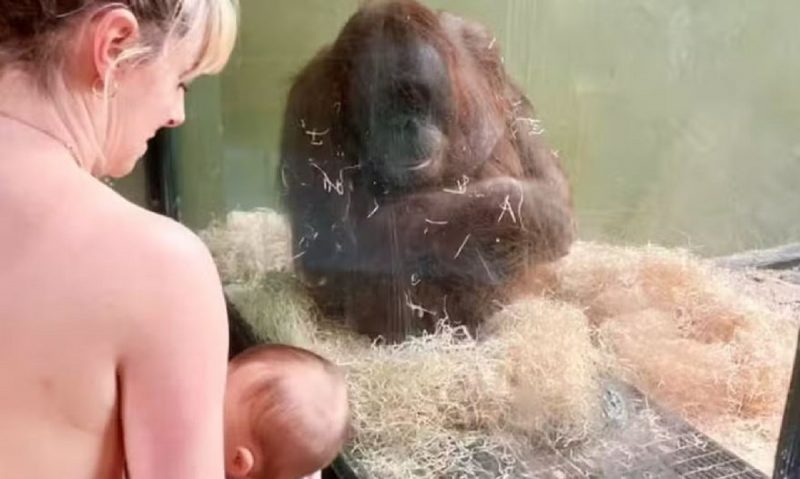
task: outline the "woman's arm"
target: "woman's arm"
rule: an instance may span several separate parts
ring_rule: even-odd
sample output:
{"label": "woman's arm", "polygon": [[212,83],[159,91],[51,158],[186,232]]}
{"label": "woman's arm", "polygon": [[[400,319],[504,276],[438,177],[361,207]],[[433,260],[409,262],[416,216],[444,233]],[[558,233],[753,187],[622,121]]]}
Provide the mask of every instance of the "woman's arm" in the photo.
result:
{"label": "woman's arm", "polygon": [[[133,288],[140,289],[139,304],[131,307],[140,315],[130,321],[135,325],[129,333],[119,367],[121,413],[129,479],[218,479],[224,476],[223,443],[223,403],[227,364],[228,335],[223,295],[216,269],[206,248],[195,236],[181,228],[171,226],[173,230],[153,246],[151,265],[142,267],[142,284],[132,280]],[[140,261],[149,262],[145,254]]]}

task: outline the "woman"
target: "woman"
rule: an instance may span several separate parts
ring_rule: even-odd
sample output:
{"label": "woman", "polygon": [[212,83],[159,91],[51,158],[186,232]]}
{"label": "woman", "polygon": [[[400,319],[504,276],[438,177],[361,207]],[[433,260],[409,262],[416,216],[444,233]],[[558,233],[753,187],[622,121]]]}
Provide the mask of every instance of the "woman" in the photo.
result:
{"label": "woman", "polygon": [[218,72],[228,59],[236,31],[236,5],[230,0],[0,0],[0,478],[120,478],[126,468],[129,478],[223,478],[223,404],[227,348],[225,307],[216,270],[205,247],[192,233],[171,221],[147,212],[122,199],[97,178],[127,175],[145,150],[147,141],[161,127],[176,127],[184,121],[184,92],[197,75]]}

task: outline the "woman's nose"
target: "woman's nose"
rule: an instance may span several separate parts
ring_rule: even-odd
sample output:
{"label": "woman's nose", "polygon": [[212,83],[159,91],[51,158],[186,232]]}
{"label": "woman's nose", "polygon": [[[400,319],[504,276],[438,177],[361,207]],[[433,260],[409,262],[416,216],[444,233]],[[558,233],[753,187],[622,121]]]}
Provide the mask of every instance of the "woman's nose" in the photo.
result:
{"label": "woman's nose", "polygon": [[166,124],[167,128],[173,128],[177,127],[181,125],[185,122],[185,113],[184,102],[185,101],[181,100],[171,114]]}

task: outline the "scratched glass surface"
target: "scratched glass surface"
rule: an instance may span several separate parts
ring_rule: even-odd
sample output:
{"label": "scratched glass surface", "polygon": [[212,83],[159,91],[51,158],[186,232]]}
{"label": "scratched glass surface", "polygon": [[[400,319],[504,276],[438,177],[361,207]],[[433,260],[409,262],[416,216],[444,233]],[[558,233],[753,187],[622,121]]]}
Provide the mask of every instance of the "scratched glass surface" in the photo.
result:
{"label": "scratched glass surface", "polygon": [[[798,237],[797,205],[800,198],[800,151],[797,79],[800,75],[800,39],[792,22],[800,6],[787,0],[765,2],[673,0],[669,1],[513,0],[428,1],[431,7],[447,9],[485,24],[495,34],[509,73],[534,104],[549,142],[560,152],[572,187],[581,238],[685,246],[710,256],[785,243]],[[347,0],[321,1],[242,2],[247,13],[236,54],[222,78],[198,83],[189,98],[191,120],[183,132],[186,164],[181,170],[181,197],[187,223],[201,229],[211,217],[237,207],[276,206],[278,198],[276,177],[284,106],[293,78],[323,45],[331,43],[359,2]]]}
{"label": "scratched glass surface", "polygon": [[[395,340],[450,319],[474,327],[510,298],[532,268],[561,256],[574,239],[620,245],[681,247],[707,258],[788,243],[800,238],[800,136],[800,94],[796,85],[800,67],[799,3],[788,0],[757,2],[745,0],[429,0],[425,5],[455,14],[438,18],[445,33],[421,35],[413,28],[426,20],[378,15],[351,18],[361,2],[350,0],[243,1],[244,20],[236,52],[223,76],[198,81],[189,95],[188,122],[178,133],[178,190],[182,220],[197,231],[234,210],[273,208],[290,220],[294,268],[327,316],[344,316],[359,332]],[[767,470],[776,433],[774,417],[768,423],[750,422],[750,433],[766,438],[747,459]],[[732,437],[741,425],[714,425]]]}

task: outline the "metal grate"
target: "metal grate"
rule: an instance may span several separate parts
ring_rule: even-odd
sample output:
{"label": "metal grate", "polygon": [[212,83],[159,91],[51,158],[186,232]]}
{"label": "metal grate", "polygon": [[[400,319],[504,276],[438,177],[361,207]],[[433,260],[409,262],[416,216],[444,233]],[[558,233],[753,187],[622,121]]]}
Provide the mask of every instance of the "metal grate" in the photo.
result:
{"label": "metal grate", "polygon": [[[594,438],[576,446],[531,447],[514,466],[514,477],[544,479],[766,479],[767,476],[722,447],[681,419],[652,404],[643,394],[629,385],[615,381],[607,381],[604,414],[607,421],[604,430]],[[335,468],[338,476],[343,479],[374,479],[365,471],[361,470],[357,462],[340,460]],[[497,477],[490,472],[492,468],[489,459],[475,457],[471,459],[487,467],[485,472],[469,478],[479,479]],[[453,479],[460,478],[464,475],[454,475]]]}
{"label": "metal grate", "polygon": [[648,401],[640,392],[630,386],[617,382],[608,384],[606,396],[606,412],[609,422],[603,434],[585,444],[570,448],[552,448],[535,452],[528,463],[531,477],[550,479],[618,478],[623,479],[723,479],[764,479],[766,476],[692,427],[681,419],[662,410]]}

